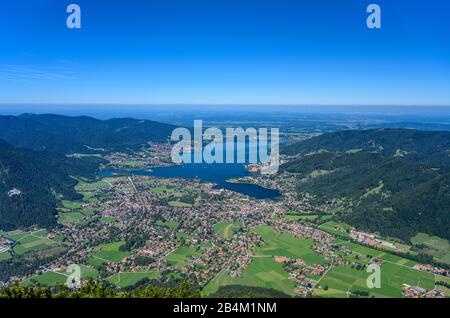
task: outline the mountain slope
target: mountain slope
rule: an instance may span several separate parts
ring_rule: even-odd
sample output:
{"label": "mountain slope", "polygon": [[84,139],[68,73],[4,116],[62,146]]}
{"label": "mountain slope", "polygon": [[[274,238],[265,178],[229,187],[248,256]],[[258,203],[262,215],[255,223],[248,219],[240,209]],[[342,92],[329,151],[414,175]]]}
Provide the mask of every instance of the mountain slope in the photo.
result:
{"label": "mountain slope", "polygon": [[[327,202],[335,198],[344,198],[350,203],[346,211],[340,218],[358,227],[383,234],[408,239],[419,231],[450,239],[450,170],[447,164],[447,148],[449,137],[446,133],[396,130],[377,130],[329,133],[288,147],[291,154],[299,154],[281,167],[283,170],[297,174],[297,192],[314,194],[319,203]],[[399,155],[398,146],[408,150],[408,154]]]}
{"label": "mountain slope", "polygon": [[283,148],[282,152],[288,155],[302,155],[321,150],[325,150],[335,152],[357,151],[372,152],[379,153],[388,156],[398,156],[408,160],[428,163],[439,166],[450,165],[450,132],[442,131],[442,132],[410,130],[411,129],[376,129],[374,130],[357,130],[343,131],[328,133],[297,143],[289,145]]}
{"label": "mountain slope", "polygon": [[20,116],[0,116],[0,138],[14,146],[36,150],[44,150],[66,154],[90,152],[94,149],[108,151],[125,151],[129,149],[138,149],[141,145],[150,141],[165,142],[170,135],[175,126],[147,120],[140,120],[127,118],[117,119],[112,119],[104,121],[85,116],[77,117],[72,117],[57,115],[41,115],[25,114]]}
{"label": "mountain slope", "polygon": [[78,199],[79,195],[75,192],[74,187],[76,180],[70,176],[92,178],[99,165],[99,160],[94,158],[74,159],[61,155],[45,152],[38,152],[26,149],[15,148],[0,139],[0,230],[8,230],[35,225],[43,227],[49,227],[56,224],[55,214],[57,201],[55,194],[59,194],[68,199]]}

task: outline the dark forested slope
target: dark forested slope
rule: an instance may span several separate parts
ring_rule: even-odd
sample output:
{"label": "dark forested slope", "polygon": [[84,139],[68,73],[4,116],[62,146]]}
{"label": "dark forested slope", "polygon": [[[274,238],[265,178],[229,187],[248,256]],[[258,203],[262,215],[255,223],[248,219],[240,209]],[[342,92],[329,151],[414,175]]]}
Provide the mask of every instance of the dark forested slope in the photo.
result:
{"label": "dark forested slope", "polygon": [[25,114],[20,116],[0,116],[0,138],[14,146],[38,150],[44,150],[66,154],[70,153],[85,152],[100,151],[123,151],[130,148],[137,149],[142,145],[150,141],[161,142],[166,141],[175,127],[171,125],[152,121],[127,118],[112,119],[104,121],[85,116],[75,117],[56,115],[41,115]]}
{"label": "dark forested slope", "polygon": [[55,217],[57,200],[55,195],[59,194],[68,199],[76,199],[80,196],[73,190],[76,181],[72,176],[92,178],[99,165],[99,159],[92,158],[76,159],[69,158],[65,156],[47,152],[38,152],[26,149],[15,148],[0,139],[0,229],[7,230],[35,225],[48,228],[56,223]]}
{"label": "dark forested slope", "polygon": [[347,198],[352,202],[350,210],[340,217],[346,221],[361,228],[407,239],[419,232],[429,233],[450,239],[450,171],[448,167],[448,152],[450,148],[450,133],[407,131],[400,129],[393,130],[358,131],[329,133],[286,147],[284,152],[290,155],[298,155],[283,166],[282,170],[298,174],[297,188],[299,192],[307,192],[315,195],[318,201],[325,202],[334,198]]}
{"label": "dark forested slope", "polygon": [[333,152],[360,151],[378,153],[388,156],[397,156],[412,161],[419,161],[440,166],[443,165],[450,165],[450,132],[446,131],[422,131],[406,129],[375,129],[373,130],[357,130],[343,131],[328,133],[297,143],[284,147],[283,152],[288,155],[302,155],[321,150],[325,150]]}

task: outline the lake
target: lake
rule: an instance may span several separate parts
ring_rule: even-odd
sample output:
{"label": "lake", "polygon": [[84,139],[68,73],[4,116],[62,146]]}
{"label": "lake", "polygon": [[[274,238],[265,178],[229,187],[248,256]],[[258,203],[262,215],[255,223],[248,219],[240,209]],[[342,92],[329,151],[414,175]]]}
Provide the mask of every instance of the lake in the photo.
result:
{"label": "lake", "polygon": [[[232,164],[228,163],[218,164],[210,164],[202,163],[198,164],[193,163],[181,165],[155,168],[149,170],[109,170],[103,171],[98,175],[103,177],[115,174],[130,174],[142,176],[150,176],[162,178],[173,178],[198,179],[204,182],[216,183],[215,189],[226,189],[246,195],[256,199],[277,199],[281,197],[281,193],[277,190],[269,189],[253,184],[228,183],[226,180],[233,178],[238,178],[252,175],[246,169],[244,164]],[[248,163],[248,155],[249,151],[256,151],[257,148],[252,149],[247,143],[243,144],[235,143],[236,149],[243,149],[246,154],[246,163]]]}

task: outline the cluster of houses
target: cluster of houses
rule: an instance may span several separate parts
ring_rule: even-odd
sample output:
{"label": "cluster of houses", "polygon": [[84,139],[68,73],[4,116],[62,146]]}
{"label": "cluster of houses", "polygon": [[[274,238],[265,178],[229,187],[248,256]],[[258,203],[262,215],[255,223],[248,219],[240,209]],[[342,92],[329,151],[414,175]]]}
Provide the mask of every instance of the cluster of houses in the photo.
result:
{"label": "cluster of houses", "polygon": [[350,237],[358,242],[363,244],[369,246],[379,249],[389,249],[399,253],[403,252],[402,248],[401,248],[390,242],[385,241],[378,238],[373,234],[359,231],[352,229],[350,232]]}
{"label": "cluster of houses", "polygon": [[441,291],[434,289],[429,291],[425,289],[418,286],[412,286],[405,284],[404,283],[402,290],[402,296],[405,298],[445,298],[445,294]]}
{"label": "cluster of houses", "polygon": [[11,247],[14,243],[15,242],[6,238],[0,237],[0,253],[6,252],[10,250]]}
{"label": "cluster of houses", "polygon": [[8,197],[11,197],[18,196],[22,193],[21,190],[17,189],[18,188],[14,188],[8,191]]}
{"label": "cluster of houses", "polygon": [[432,273],[439,275],[446,276],[450,276],[449,270],[433,266],[434,265],[426,264],[421,264],[417,263],[413,268],[419,270]]}
{"label": "cluster of houses", "polygon": [[129,168],[128,162],[132,162],[142,167],[161,167],[166,166],[173,165],[170,158],[171,150],[172,148],[170,144],[160,144],[152,142],[148,142],[149,149],[143,149],[143,151],[135,155],[131,155],[123,153],[114,153],[108,156],[105,156],[105,159],[109,161],[109,164],[117,168]]}

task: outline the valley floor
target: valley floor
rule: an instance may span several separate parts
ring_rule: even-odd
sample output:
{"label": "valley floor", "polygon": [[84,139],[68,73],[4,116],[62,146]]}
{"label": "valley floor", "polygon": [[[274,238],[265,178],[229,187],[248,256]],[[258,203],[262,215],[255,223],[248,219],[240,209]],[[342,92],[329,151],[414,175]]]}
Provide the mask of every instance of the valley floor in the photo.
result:
{"label": "valley floor", "polygon": [[[246,286],[273,289],[290,296],[351,297],[449,297],[447,270],[420,263],[404,255],[415,255],[411,244],[358,231],[347,224],[336,222],[335,217],[342,212],[339,201],[331,205],[313,206],[306,196],[299,199],[292,186],[291,175],[285,173],[276,180],[256,176],[249,181],[280,190],[284,196],[279,200],[256,200],[228,190],[214,189],[214,185],[196,180],[164,179],[145,176],[114,175],[91,182],[81,179],[75,189],[84,196],[80,201],[61,200],[58,221],[61,226],[51,231],[36,229],[0,232],[0,265],[2,269],[1,284],[9,284],[18,279],[25,286],[35,285],[56,286],[64,284],[72,273],[68,268],[73,264],[80,265],[80,280],[98,279],[117,289],[133,288],[149,283],[165,286],[173,286],[185,281],[200,288],[203,296],[212,296],[226,286]],[[428,244],[441,260],[448,260],[449,250],[446,241],[421,234],[414,238],[413,243]],[[373,273],[367,268],[374,263],[381,272],[379,288],[369,288],[367,283]],[[125,158],[127,164],[141,162],[135,158]]]}

